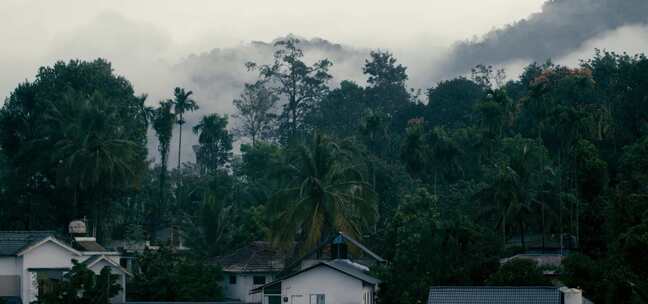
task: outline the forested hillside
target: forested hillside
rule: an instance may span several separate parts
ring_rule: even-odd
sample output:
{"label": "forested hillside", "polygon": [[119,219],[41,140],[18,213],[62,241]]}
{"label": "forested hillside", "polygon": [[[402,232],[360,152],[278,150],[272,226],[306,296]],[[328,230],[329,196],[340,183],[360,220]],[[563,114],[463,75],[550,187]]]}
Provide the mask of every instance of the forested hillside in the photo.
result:
{"label": "forested hillside", "polygon": [[[333,84],[328,70],[336,63],[328,60],[306,61],[295,37],[276,42],[271,62],[251,62],[240,68],[258,73],[257,81],[246,84],[239,98],[232,101],[237,114],[212,113],[195,124],[185,123],[183,116],[214,100],[195,100],[191,88],[169,88],[169,99],[156,102],[135,95],[132,85],[104,60],[59,62],[38,70],[35,79],[17,85],[0,111],[0,230],[65,230],[71,220],[86,217],[100,240],[146,240],[160,228],[180,226],[196,261],[227,253],[254,240],[267,240],[294,256],[309,250],[336,230],[357,238],[391,262],[377,273],[383,280],[380,297],[381,303],[423,303],[431,285],[548,284],[528,278],[536,265],[516,265],[499,270],[499,259],[528,249],[543,251],[559,250],[569,255],[558,272],[565,285],[584,288],[584,295],[597,303],[645,303],[648,299],[648,111],[648,57],[598,51],[578,66],[566,67],[547,62],[530,63],[521,75],[508,75],[489,66],[477,65],[470,75],[433,84],[424,92],[407,88],[408,72],[389,51],[373,51],[360,69],[366,77],[366,85],[348,81]],[[197,163],[168,163],[174,129],[191,129],[200,143],[193,147]],[[147,133],[157,138],[159,158],[147,154]],[[242,142],[239,153],[232,148]]]}

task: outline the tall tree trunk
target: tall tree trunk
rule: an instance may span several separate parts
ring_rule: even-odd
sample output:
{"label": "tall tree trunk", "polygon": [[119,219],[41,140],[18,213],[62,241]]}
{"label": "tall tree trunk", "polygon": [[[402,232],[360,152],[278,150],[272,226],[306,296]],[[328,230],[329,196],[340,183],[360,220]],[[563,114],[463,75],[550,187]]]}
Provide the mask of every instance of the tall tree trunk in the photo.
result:
{"label": "tall tree trunk", "polygon": [[[182,127],[183,123],[180,123],[179,126],[179,140],[178,159],[178,163],[177,168],[179,173],[181,166],[181,158],[182,140]],[[180,121],[182,122],[183,120],[183,116],[181,112],[180,117]],[[178,176],[178,180],[179,182],[179,178]]]}
{"label": "tall tree trunk", "polygon": [[523,249],[527,250],[526,249],[525,234],[525,229],[524,224],[522,219],[519,219],[519,223],[521,236],[521,242]]}
{"label": "tall tree trunk", "polygon": [[542,251],[544,254],[545,250],[545,236],[546,232],[545,227],[545,205],[546,204],[542,203],[542,223],[541,221],[542,227]]}
{"label": "tall tree trunk", "polygon": [[502,223],[502,234],[504,243],[505,245],[507,240],[506,237],[506,213],[503,214]]}

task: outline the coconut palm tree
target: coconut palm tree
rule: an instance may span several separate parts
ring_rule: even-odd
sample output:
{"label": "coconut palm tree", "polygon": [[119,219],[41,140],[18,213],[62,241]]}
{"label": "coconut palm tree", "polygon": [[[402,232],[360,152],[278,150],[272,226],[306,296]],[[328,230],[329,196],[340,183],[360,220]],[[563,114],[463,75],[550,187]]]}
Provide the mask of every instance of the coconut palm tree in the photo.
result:
{"label": "coconut palm tree", "polygon": [[350,149],[350,144],[338,144],[329,138],[315,133],[310,143],[300,145],[287,153],[284,170],[281,175],[286,182],[285,188],[274,195],[270,203],[270,210],[276,219],[277,226],[274,230],[273,241],[278,245],[292,245],[294,241],[302,251],[313,248],[324,238],[336,231],[341,231],[359,238],[362,234],[363,229],[372,224],[376,216],[376,205],[373,191],[370,186],[364,179],[364,170],[360,164],[364,163],[355,159],[358,155]]}

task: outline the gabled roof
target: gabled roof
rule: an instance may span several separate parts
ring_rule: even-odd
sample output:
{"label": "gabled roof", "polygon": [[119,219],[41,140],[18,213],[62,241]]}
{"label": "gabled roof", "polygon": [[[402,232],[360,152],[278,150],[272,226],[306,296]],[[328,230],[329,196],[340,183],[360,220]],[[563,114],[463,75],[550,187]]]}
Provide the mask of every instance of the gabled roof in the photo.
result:
{"label": "gabled roof", "polygon": [[82,263],[86,265],[86,267],[90,268],[96,264],[101,261],[105,261],[107,262],[117,269],[126,274],[130,276],[133,276],[130,272],[117,263],[103,255],[97,255],[89,258],[82,262]]}
{"label": "gabled roof", "polygon": [[230,272],[278,272],[283,270],[285,257],[281,252],[273,248],[269,242],[259,241],[255,241],[247,246],[240,248],[231,254],[225,256],[213,258],[210,262],[223,266],[223,271]]}
{"label": "gabled roof", "polygon": [[0,231],[0,256],[15,256],[19,252],[30,245],[41,240],[54,235],[54,231]]}
{"label": "gabled roof", "polygon": [[349,236],[342,232],[338,232],[339,236],[343,237],[343,238],[359,248],[365,253],[372,257],[373,258],[377,261],[382,263],[387,261],[382,258],[357,241]]}
{"label": "gabled roof", "polygon": [[16,253],[16,256],[21,256],[42,245],[46,243],[51,242],[58,245],[64,249],[74,254],[79,256],[82,255],[81,253],[64,242],[59,240],[53,236],[47,236],[47,237],[39,241],[34,242],[23,249]]}
{"label": "gabled roof", "polygon": [[314,249],[307,253],[303,256],[295,261],[286,268],[288,269],[292,269],[304,260],[318,252],[334,242],[342,240],[351,244],[359,249],[364,253],[376,261],[380,263],[384,263],[387,261],[381,257],[356,240],[351,237],[343,232],[337,232],[322,242]]}
{"label": "gabled roof", "polygon": [[350,261],[346,260],[335,260],[331,261],[321,261],[311,266],[290,274],[282,277],[276,280],[263,285],[251,290],[251,293],[257,293],[261,291],[266,287],[274,285],[289,278],[293,277],[305,272],[321,267],[327,267],[352,277],[357,279],[361,281],[372,285],[376,285],[380,283],[380,280],[364,272],[358,268],[352,265]]}
{"label": "gabled roof", "polygon": [[561,304],[562,295],[559,289],[555,287],[501,287],[479,286],[477,287],[432,287],[429,293],[428,304]]}

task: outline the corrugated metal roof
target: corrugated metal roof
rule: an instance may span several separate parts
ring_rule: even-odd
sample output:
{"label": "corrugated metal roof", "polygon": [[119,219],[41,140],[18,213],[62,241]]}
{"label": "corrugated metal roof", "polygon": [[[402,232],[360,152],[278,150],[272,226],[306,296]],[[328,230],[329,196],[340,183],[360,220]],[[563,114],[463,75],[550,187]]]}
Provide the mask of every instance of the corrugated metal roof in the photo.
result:
{"label": "corrugated metal roof", "polygon": [[54,236],[56,234],[52,231],[0,231],[0,256],[11,256],[15,255],[23,249],[27,247],[31,244],[37,242],[50,236]]}
{"label": "corrugated metal roof", "polygon": [[428,304],[561,304],[561,293],[558,288],[554,287],[432,287],[429,293]]}

